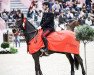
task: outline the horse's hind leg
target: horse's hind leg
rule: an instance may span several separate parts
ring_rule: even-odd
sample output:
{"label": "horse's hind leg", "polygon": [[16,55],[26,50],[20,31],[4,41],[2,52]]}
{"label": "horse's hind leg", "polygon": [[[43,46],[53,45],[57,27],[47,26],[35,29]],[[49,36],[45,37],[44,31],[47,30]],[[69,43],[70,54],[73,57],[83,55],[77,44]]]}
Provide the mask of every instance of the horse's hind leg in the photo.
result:
{"label": "horse's hind leg", "polygon": [[66,53],[67,58],[68,58],[71,65],[71,75],[75,75],[74,68],[74,60],[70,53]]}
{"label": "horse's hind leg", "polygon": [[75,54],[74,56],[76,57],[78,61],[81,66],[82,70],[82,74],[85,75],[86,74],[85,71],[83,64],[83,61],[79,54]]}

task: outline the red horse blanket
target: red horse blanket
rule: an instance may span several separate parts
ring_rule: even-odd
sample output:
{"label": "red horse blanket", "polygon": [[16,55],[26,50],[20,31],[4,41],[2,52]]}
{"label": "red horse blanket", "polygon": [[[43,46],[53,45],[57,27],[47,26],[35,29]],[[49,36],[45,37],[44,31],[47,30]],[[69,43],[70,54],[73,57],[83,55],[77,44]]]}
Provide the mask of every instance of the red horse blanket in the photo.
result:
{"label": "red horse blanket", "polygon": [[[75,54],[79,54],[79,43],[80,45],[79,41],[76,40],[75,33],[71,31],[65,30],[62,31],[54,32],[50,34],[47,38],[48,42],[48,49],[53,51],[62,52],[66,52]],[[37,35],[28,43],[31,43],[27,46],[29,46],[29,53],[31,54],[37,52],[40,48],[44,47],[43,41],[42,40],[41,35],[43,31],[41,30],[39,30]]]}

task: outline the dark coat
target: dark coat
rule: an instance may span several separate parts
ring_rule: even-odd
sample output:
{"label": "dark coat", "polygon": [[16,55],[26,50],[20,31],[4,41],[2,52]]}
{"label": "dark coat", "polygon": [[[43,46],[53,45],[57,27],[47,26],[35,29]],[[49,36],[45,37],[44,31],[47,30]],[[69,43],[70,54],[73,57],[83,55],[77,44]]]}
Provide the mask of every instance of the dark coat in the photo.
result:
{"label": "dark coat", "polygon": [[43,12],[43,16],[42,19],[40,23],[40,25],[44,30],[48,28],[54,29],[54,14],[50,12],[45,12],[44,14]]}
{"label": "dark coat", "polygon": [[59,24],[62,24],[66,21],[64,15],[63,18],[60,14],[59,19]]}

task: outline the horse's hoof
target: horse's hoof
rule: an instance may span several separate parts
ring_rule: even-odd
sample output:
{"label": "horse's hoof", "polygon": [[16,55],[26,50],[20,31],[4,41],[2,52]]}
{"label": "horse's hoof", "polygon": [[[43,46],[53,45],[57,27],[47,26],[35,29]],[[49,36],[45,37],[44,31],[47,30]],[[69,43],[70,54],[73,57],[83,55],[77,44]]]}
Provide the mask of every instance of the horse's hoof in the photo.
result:
{"label": "horse's hoof", "polygon": [[75,72],[73,71],[72,70],[71,75],[75,75]]}
{"label": "horse's hoof", "polygon": [[86,75],[86,72],[84,71],[81,73],[84,75]]}
{"label": "horse's hoof", "polygon": [[49,56],[48,52],[44,52],[46,56]]}

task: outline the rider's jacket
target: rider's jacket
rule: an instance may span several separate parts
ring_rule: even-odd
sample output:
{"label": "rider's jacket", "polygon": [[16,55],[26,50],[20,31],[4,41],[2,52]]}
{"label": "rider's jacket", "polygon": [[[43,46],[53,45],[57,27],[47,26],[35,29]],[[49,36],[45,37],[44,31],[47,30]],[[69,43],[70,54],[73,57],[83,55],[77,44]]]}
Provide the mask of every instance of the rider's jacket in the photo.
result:
{"label": "rider's jacket", "polygon": [[44,12],[43,15],[42,19],[40,23],[40,26],[44,29],[50,28],[54,29],[54,14],[51,12]]}

